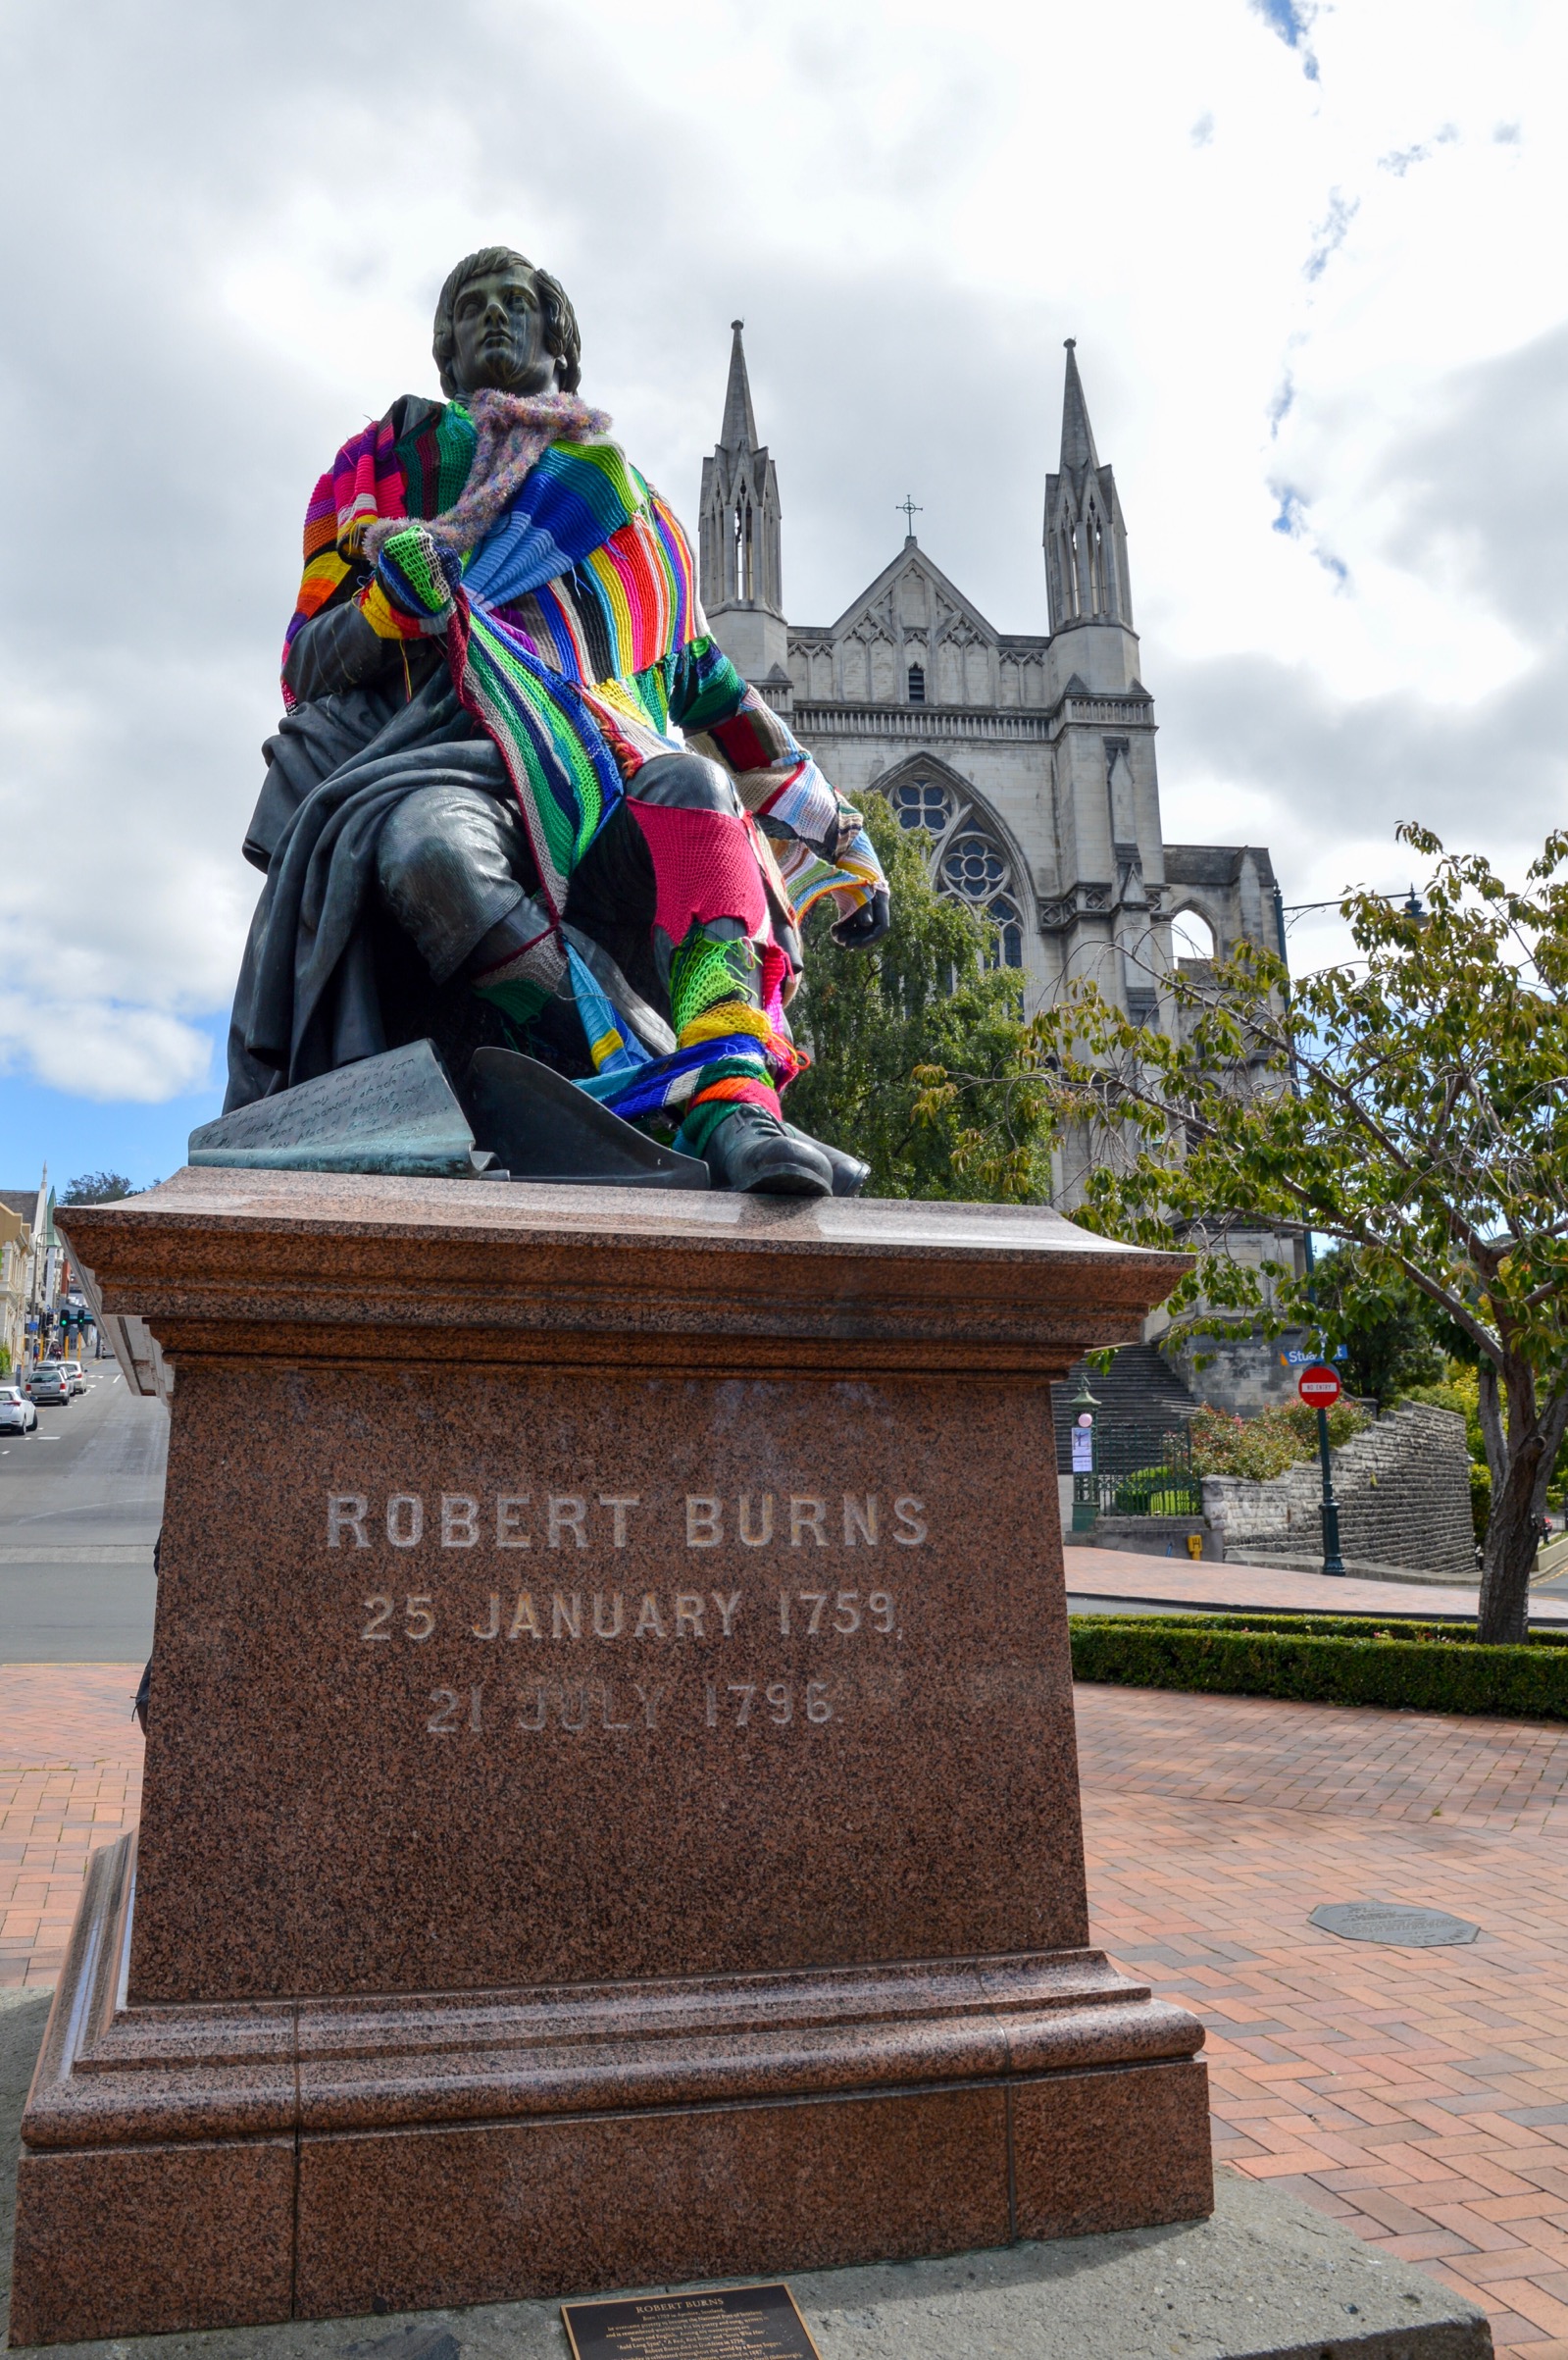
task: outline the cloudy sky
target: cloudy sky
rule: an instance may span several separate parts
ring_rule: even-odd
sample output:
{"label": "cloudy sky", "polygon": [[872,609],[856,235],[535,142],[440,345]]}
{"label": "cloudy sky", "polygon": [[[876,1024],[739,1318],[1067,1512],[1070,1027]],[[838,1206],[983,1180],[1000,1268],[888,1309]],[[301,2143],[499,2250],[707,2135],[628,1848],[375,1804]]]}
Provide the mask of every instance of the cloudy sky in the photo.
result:
{"label": "cloudy sky", "polygon": [[[177,1164],[187,1129],[218,1106],[224,1019],[257,880],[237,856],[277,706],[276,666],[308,489],[339,441],[402,390],[434,390],[428,323],[444,270],[479,242],[512,242],[565,279],[584,329],[585,389],[686,516],[717,431],[732,316],[744,316],[758,419],[782,474],[786,605],[796,621],[831,621],[897,549],[907,488],[924,545],[1001,629],[1044,629],[1039,508],[1058,430],[1063,336],[1075,333],[1102,458],[1114,462],[1128,521],[1145,680],[1157,695],[1167,838],[1268,844],[1292,904],[1409,876],[1392,830],[1415,815],[1515,873],[1565,812],[1568,585],[1567,12],[1559,0],[575,0],[569,9],[522,0],[0,0],[4,201],[0,370],[8,509],[0,645],[0,1181],[116,1164],[142,1182]],[[1334,946],[1310,915],[1293,936],[1298,964]]]}

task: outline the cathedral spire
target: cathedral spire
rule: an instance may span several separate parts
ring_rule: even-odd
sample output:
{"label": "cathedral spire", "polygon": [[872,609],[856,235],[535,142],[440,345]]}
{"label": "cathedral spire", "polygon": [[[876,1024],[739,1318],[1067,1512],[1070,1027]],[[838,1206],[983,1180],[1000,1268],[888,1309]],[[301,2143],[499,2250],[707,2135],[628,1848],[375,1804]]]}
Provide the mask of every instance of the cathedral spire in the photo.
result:
{"label": "cathedral spire", "polygon": [[732,322],[732,345],[719,442],[703,464],[699,519],[700,596],[724,648],[748,681],[788,681],[784,670],[786,643],[782,588],[782,532],[777,471],[766,447],[759,443],[742,340],[742,321]]}
{"label": "cathedral spire", "polygon": [[729,452],[753,452],[759,447],[742,340],[743,320],[732,321],[733,342],[719,448]]}
{"label": "cathedral spire", "polygon": [[1083,386],[1076,359],[1076,338],[1064,339],[1067,356],[1063,403],[1060,463],[1061,474],[1080,477],[1087,468],[1097,472],[1099,465]]}
{"label": "cathedral spire", "polygon": [[1125,525],[1111,468],[1099,463],[1076,357],[1076,338],[1067,338],[1059,472],[1047,476],[1043,539],[1051,634],[1090,622],[1133,628]]}

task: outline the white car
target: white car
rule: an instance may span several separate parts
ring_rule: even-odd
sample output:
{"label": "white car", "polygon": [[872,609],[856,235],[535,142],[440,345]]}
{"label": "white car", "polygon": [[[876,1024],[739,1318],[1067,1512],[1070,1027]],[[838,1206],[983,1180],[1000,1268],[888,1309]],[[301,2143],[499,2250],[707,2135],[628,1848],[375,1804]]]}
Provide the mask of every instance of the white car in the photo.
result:
{"label": "white car", "polygon": [[77,1360],[65,1360],[61,1363],[69,1378],[71,1391],[75,1394],[84,1394],[86,1387],[82,1363]]}
{"label": "white car", "polygon": [[38,1425],[37,1412],[33,1403],[18,1387],[0,1386],[0,1432],[19,1432],[25,1435],[34,1431]]}

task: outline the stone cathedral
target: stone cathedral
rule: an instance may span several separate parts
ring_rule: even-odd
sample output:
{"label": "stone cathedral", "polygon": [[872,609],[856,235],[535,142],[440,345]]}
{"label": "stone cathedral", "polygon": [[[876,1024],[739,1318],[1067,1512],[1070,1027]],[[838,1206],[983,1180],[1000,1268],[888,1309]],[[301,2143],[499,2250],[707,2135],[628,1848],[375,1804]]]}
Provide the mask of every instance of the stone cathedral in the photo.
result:
{"label": "stone cathedral", "polygon": [[1158,980],[1174,956],[1226,953],[1241,936],[1276,947],[1273,865],[1262,847],[1167,845],[1162,836],[1156,769],[1154,699],[1140,679],[1125,523],[1111,466],[1099,463],[1073,343],[1068,341],[1059,467],[1045,479],[1043,546],[1049,630],[1044,636],[999,632],[922,550],[912,531],[892,563],[829,626],[788,622],[783,588],[781,504],[776,463],[757,436],[739,324],[735,322],[720,440],[703,468],[700,513],[701,594],[720,642],[849,798],[883,793],[907,826],[931,832],[937,885],[995,922],[998,956],[1023,973],[1027,1005],[1037,1006],[1066,975],[1089,975],[1137,1020],[1152,1020],[1159,1003]]}

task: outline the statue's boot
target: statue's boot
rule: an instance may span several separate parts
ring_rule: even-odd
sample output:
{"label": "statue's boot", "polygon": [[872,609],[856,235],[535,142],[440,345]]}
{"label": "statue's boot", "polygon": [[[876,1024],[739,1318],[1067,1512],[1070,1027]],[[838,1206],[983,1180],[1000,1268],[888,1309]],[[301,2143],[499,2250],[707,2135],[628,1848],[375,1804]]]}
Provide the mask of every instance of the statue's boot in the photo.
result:
{"label": "statue's boot", "polygon": [[713,1128],[702,1154],[714,1187],[736,1192],[818,1197],[834,1194],[834,1173],[825,1154],[760,1106],[742,1104],[733,1108]]}
{"label": "statue's boot", "polygon": [[785,1120],[784,1128],[788,1137],[811,1149],[826,1161],[832,1176],[832,1194],[840,1197],[854,1197],[861,1193],[870,1175],[870,1166],[863,1159],[814,1137]]}

